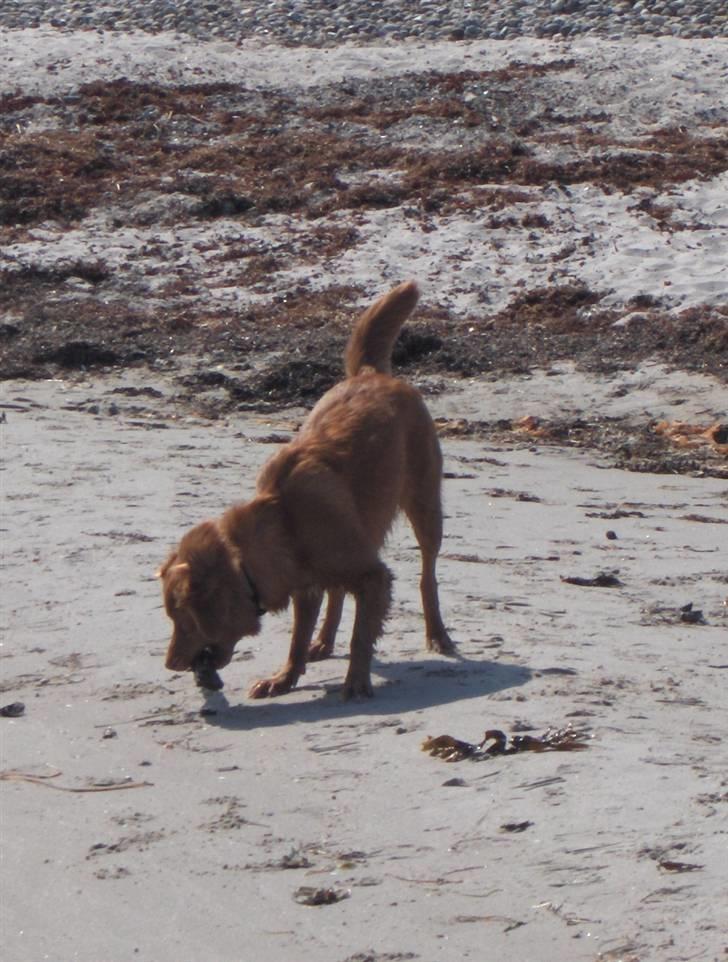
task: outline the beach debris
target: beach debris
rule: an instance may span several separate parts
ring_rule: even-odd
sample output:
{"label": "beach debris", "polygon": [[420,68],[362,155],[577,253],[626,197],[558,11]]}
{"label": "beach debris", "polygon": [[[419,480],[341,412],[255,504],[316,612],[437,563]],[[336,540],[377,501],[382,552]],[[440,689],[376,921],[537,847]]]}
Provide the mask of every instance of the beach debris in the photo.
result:
{"label": "beach debris", "polygon": [[382,953],[370,950],[369,951],[359,952],[348,957],[343,962],[406,962],[420,957],[412,952],[396,952],[392,953],[388,952]]}
{"label": "beach debris", "polygon": [[502,931],[508,933],[517,929],[527,924],[526,922],[514,919],[506,916],[493,914],[485,915],[471,915],[462,914],[455,916],[454,921],[461,924],[478,923],[482,922],[505,926]]}
{"label": "beach debris", "polygon": [[657,604],[651,606],[645,610],[646,619],[644,623],[649,624],[672,624],[681,623],[691,625],[704,625],[708,624],[701,609],[695,608],[693,602],[689,602],[678,608]]}
{"label": "beach debris", "polygon": [[311,868],[313,864],[303,851],[294,847],[289,853],[281,857],[281,859],[271,867],[289,870],[298,869],[306,869]]}
{"label": "beach debris", "polygon": [[528,751],[572,751],[586,748],[588,739],[592,737],[587,728],[575,728],[570,724],[561,729],[549,728],[542,736],[516,735],[512,737],[509,744],[508,737],[503,731],[494,729],[486,731],[480,743],[475,744],[460,740],[448,735],[426,738],[421,747],[426,752],[447,762],[452,762],[470,759],[478,761],[505,755],[511,755]]}
{"label": "beach debris", "polygon": [[475,756],[480,746],[460,740],[448,735],[432,737],[428,736],[420,747],[434,757],[439,757],[446,761],[456,761]]}
{"label": "beach debris", "polygon": [[621,587],[623,584],[614,573],[602,572],[595,576],[590,578],[575,576],[561,576],[562,582],[585,587],[604,587],[608,588],[617,587]]}
{"label": "beach debris", "polygon": [[23,715],[25,711],[25,705],[21,702],[12,702],[0,708],[0,716],[3,717],[15,718]]}
{"label": "beach debris", "polygon": [[691,424],[680,421],[660,421],[655,426],[655,432],[667,439],[676,447],[693,448],[709,445],[719,454],[728,456],[728,423],[717,422],[707,426]]}
{"label": "beach debris", "polygon": [[669,872],[680,873],[696,871],[703,869],[704,865],[666,859],[658,861],[659,867],[665,871]]}
{"label": "beach debris", "polygon": [[728,524],[728,518],[720,518],[711,516],[707,516],[699,513],[691,513],[680,516],[680,520],[683,520],[696,523],[713,524]]}
{"label": "beach debris", "polygon": [[213,663],[213,653],[210,648],[205,648],[194,660],[192,664],[192,668],[197,686],[201,688],[216,691],[220,690],[225,686]]}
{"label": "beach debris", "polygon": [[692,602],[680,607],[680,621],[684,623],[691,624],[705,625],[707,623],[703,615],[702,610],[694,608]]}
{"label": "beach debris", "polygon": [[[245,864],[244,868],[250,870],[258,871],[279,870],[306,870],[314,868],[314,864],[308,857],[301,848],[293,848],[290,852],[277,859],[260,863],[249,863]],[[225,868],[230,866],[222,866]]]}
{"label": "beach debris", "polygon": [[628,510],[621,508],[617,508],[609,511],[587,511],[585,514],[586,517],[595,518],[600,518],[608,520],[615,520],[632,517],[645,518],[645,513],[638,510]]}
{"label": "beach debris", "polygon": [[[642,848],[637,855],[641,857],[646,857],[654,861],[661,870],[671,873],[684,873],[702,870],[704,865],[683,861],[675,856],[679,853],[688,853],[692,847],[687,841],[679,841],[671,843]],[[728,792],[725,797],[728,799]]]}
{"label": "beach debris", "polygon": [[0,780],[11,781],[22,781],[57,790],[74,793],[82,793],[101,792],[133,789],[152,786],[150,782],[137,782],[129,780],[117,781],[106,781],[94,782],[88,785],[79,787],[59,785],[51,780],[60,776],[63,772],[57,771],[46,774],[40,774],[28,773],[15,770],[1,770],[0,775]]}
{"label": "beach debris", "polygon": [[549,438],[551,435],[548,425],[544,425],[539,417],[528,415],[515,420],[511,424],[511,429],[516,433],[521,433],[530,435],[537,438]]}
{"label": "beach debris", "polygon": [[351,893],[330,887],[301,886],[293,893],[294,900],[300,904],[310,906],[318,906],[334,904],[349,897]]}
{"label": "beach debris", "polygon": [[534,824],[532,821],[526,820],[525,821],[505,823],[500,826],[500,830],[503,832],[512,833],[520,833],[526,830]]}

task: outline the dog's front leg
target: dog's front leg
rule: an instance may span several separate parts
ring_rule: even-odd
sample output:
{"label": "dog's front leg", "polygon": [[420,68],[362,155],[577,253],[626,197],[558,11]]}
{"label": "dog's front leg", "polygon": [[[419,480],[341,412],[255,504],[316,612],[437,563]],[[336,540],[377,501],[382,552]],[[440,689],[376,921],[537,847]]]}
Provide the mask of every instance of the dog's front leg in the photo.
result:
{"label": "dog's front leg", "polygon": [[350,662],[343,692],[344,699],[373,695],[370,673],[372,656],[376,642],[382,631],[391,600],[392,574],[382,562],[377,567],[361,576],[352,588],[356,604],[355,619],[351,641]]}
{"label": "dog's front leg", "polygon": [[328,593],[328,599],[325,617],[316,642],[311,645],[308,654],[308,661],[317,661],[329,658],[333,653],[336,635],[341,618],[345,596],[344,590],[339,588],[329,588]]}
{"label": "dog's front leg", "polygon": [[293,595],[294,621],[289,657],[283,668],[270,678],[261,679],[252,686],[249,693],[250,697],[257,698],[271,697],[287,693],[294,687],[301,675],[305,673],[309,647],[322,602],[323,593],[316,588],[305,592],[298,592]]}

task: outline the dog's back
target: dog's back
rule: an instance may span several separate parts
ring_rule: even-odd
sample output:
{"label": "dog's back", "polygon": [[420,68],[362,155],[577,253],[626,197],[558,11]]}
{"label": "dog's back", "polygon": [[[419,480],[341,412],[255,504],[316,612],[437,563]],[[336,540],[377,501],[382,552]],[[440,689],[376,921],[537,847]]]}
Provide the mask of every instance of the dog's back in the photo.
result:
{"label": "dog's back", "polygon": [[[354,476],[370,465],[362,474],[369,475],[375,462],[391,459],[398,462],[407,457],[410,447],[422,444],[427,437],[434,434],[430,417],[419,392],[405,381],[393,377],[391,367],[392,348],[402,326],[413,310],[420,296],[415,281],[408,281],[398,286],[379,299],[357,319],[344,353],[346,377],[323,396],[310,413],[293,447],[301,444],[310,450],[314,447],[325,448],[327,462],[340,461]],[[390,473],[399,473],[405,466],[397,467],[392,463],[389,468]]]}

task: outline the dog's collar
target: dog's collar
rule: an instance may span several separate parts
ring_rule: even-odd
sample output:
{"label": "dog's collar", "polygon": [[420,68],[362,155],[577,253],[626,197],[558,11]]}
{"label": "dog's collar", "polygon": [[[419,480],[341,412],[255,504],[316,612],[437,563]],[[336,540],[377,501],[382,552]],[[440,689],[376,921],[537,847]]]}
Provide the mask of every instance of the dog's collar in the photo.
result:
{"label": "dog's collar", "polygon": [[245,566],[242,564],[242,572],[250,592],[251,599],[256,607],[256,613],[259,618],[266,613],[267,609],[262,605],[260,595],[256,585]]}

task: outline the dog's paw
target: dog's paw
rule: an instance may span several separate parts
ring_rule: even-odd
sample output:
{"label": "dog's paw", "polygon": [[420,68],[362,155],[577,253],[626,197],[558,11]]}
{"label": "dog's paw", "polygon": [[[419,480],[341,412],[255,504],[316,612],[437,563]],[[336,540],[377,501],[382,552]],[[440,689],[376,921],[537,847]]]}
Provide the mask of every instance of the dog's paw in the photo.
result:
{"label": "dog's paw", "polygon": [[432,652],[449,656],[457,656],[457,648],[445,630],[443,632],[435,636],[428,637],[426,641],[426,650]]}
{"label": "dog's paw", "polygon": [[289,675],[281,675],[257,681],[249,690],[249,697],[256,699],[275,697],[288,693],[295,686]]}
{"label": "dog's paw", "polygon": [[375,694],[369,678],[347,678],[342,693],[342,700],[347,701],[352,699],[371,698]]}
{"label": "dog's paw", "polygon": [[318,641],[310,645],[307,656],[307,661],[312,662],[319,661],[327,659],[331,657],[333,653],[333,644],[328,644],[324,642]]}

